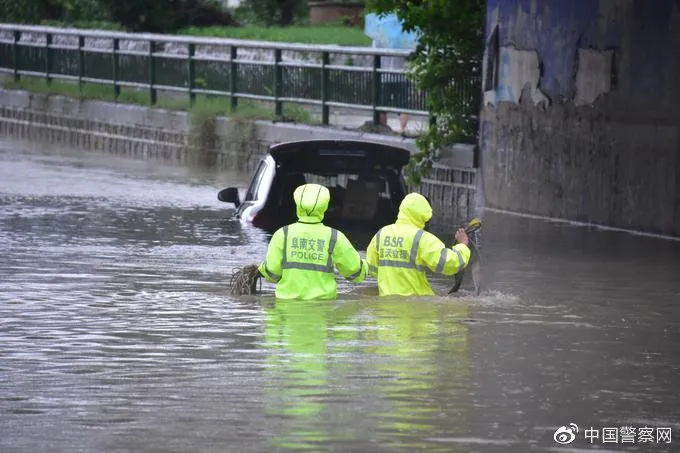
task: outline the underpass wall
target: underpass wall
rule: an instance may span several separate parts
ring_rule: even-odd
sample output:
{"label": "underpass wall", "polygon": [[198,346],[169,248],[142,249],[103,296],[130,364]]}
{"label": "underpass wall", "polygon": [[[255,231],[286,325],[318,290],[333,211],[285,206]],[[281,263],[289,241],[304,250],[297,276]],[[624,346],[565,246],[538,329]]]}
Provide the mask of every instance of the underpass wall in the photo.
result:
{"label": "underpass wall", "polygon": [[483,86],[484,93],[479,136],[483,195],[485,206],[529,214],[561,218],[628,229],[680,236],[680,142],[678,138],[680,89],[676,80],[680,69],[680,0],[579,0],[547,2],[534,0],[488,0]]}

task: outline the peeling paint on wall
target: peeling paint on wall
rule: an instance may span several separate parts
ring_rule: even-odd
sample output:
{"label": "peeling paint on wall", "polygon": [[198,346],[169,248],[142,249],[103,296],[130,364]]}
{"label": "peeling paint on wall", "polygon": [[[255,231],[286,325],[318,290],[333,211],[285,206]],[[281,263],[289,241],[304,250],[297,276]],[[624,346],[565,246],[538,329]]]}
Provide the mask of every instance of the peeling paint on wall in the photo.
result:
{"label": "peeling paint on wall", "polygon": [[[549,99],[539,88],[541,74],[538,53],[531,50],[518,50],[513,46],[500,48],[498,60],[498,81],[495,89],[485,91],[484,98],[484,104],[496,104],[500,102],[506,102],[519,103],[524,88],[528,85],[529,90],[533,104],[545,107],[549,104]],[[489,71],[491,65],[487,65]]]}
{"label": "peeling paint on wall", "polygon": [[600,95],[611,91],[613,50],[602,51],[593,49],[578,49],[578,71],[576,77],[576,91],[574,102],[577,105],[591,105]]}
{"label": "peeling paint on wall", "polygon": [[[480,113],[479,157],[485,206],[541,215],[552,216],[680,236],[680,116],[677,106],[680,102],[680,85],[677,80],[680,69],[680,0],[487,0],[486,35],[483,88],[485,102]],[[532,105],[539,102],[542,95],[550,99],[550,106],[543,110]]]}

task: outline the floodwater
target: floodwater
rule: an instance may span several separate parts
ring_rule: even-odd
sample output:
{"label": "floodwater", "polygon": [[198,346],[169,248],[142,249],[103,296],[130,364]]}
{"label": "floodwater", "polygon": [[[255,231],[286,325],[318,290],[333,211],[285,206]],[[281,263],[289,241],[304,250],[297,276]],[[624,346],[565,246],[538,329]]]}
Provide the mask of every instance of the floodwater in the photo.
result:
{"label": "floodwater", "polygon": [[[229,219],[230,207],[215,200],[219,188],[246,183],[244,178],[217,172],[1,142],[0,155],[0,453],[69,452],[233,452],[304,451],[376,452],[679,451],[680,431],[680,242],[487,213],[482,244],[484,291],[475,297],[468,281],[456,297],[377,298],[374,281],[357,286],[341,283],[337,302],[275,303],[268,283],[261,297],[229,297],[226,286],[232,269],[261,260],[268,236]],[[574,442],[560,446],[553,437],[560,426],[573,430]],[[436,289],[443,294],[453,282],[434,278]]]}

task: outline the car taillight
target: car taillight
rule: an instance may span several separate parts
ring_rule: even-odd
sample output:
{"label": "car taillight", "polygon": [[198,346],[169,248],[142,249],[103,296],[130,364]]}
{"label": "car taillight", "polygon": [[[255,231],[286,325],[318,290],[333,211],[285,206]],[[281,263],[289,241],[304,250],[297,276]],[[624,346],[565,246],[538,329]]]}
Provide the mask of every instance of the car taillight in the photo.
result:
{"label": "car taillight", "polygon": [[250,220],[250,221],[254,226],[259,227],[265,227],[267,221],[266,216],[263,215],[262,212],[260,212],[253,214]]}

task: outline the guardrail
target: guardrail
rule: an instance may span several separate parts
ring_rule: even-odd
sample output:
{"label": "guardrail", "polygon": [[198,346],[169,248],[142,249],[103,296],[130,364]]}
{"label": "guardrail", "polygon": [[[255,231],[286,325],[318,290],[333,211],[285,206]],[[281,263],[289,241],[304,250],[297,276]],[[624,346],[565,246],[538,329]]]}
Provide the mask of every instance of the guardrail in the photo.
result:
{"label": "guardrail", "polygon": [[458,168],[450,167],[435,163],[427,176],[423,178],[419,186],[410,186],[409,190],[416,191],[428,197],[436,210],[436,216],[440,224],[450,220],[458,222],[469,218],[476,214],[477,204],[477,193],[476,184],[477,168]]}
{"label": "guardrail", "polygon": [[[388,69],[383,67],[386,58],[405,58],[410,54],[406,50],[282,43],[138,33],[131,33],[8,24],[0,24],[0,72],[11,73],[17,82],[24,76],[43,77],[48,84],[57,79],[75,82],[82,88],[87,83],[111,85],[115,101],[120,95],[122,87],[148,91],[149,104],[156,105],[159,93],[184,93],[192,104],[198,95],[230,97],[231,109],[237,109],[239,98],[273,102],[276,116],[282,116],[284,103],[320,106],[322,124],[329,125],[330,107],[371,111],[373,124],[378,124],[381,112],[405,113],[427,115],[426,96],[409,78],[406,69]],[[471,75],[468,79],[452,82],[464,94],[463,109],[475,103],[479,89],[479,76]]]}

